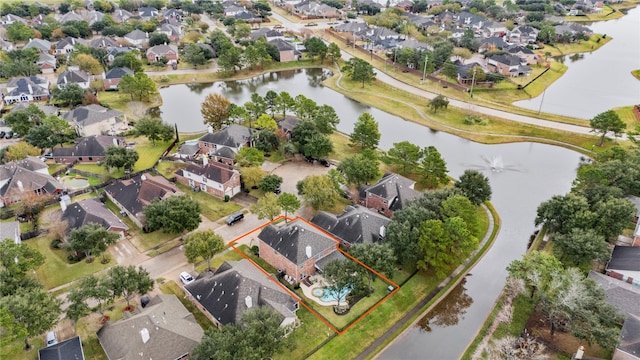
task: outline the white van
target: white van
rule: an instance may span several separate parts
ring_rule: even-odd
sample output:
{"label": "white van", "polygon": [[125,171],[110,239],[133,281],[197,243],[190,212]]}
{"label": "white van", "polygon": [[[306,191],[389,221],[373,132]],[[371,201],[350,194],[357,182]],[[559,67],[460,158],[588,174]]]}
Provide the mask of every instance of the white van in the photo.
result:
{"label": "white van", "polygon": [[55,332],[53,331],[48,331],[46,335],[46,345],[47,347],[50,346],[57,344],[58,342],[57,336]]}

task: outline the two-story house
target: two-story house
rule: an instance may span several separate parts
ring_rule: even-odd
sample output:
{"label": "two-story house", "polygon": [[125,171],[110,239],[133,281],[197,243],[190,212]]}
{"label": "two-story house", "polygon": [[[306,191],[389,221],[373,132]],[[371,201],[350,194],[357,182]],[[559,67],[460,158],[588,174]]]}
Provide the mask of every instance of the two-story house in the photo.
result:
{"label": "two-story house", "polygon": [[422,195],[422,193],[414,189],[415,181],[394,173],[387,173],[374,185],[361,187],[360,192],[360,204],[368,208],[377,210],[386,216],[390,217],[394,211],[401,209],[410,201]]}
{"label": "two-story house", "polygon": [[176,175],[177,181],[191,187],[219,198],[223,199],[227,196],[230,198],[240,193],[241,189],[240,175],[238,171],[225,164],[217,162],[211,162],[210,164],[205,156],[204,162],[204,166],[200,166],[193,164],[188,165],[186,168],[176,171]]}
{"label": "two-story house", "polygon": [[241,148],[247,146],[251,146],[252,136],[254,130],[237,124],[233,124],[217,132],[210,132],[201,137],[198,141],[201,154],[209,155],[213,161],[222,162],[232,166],[235,162],[234,157]]}

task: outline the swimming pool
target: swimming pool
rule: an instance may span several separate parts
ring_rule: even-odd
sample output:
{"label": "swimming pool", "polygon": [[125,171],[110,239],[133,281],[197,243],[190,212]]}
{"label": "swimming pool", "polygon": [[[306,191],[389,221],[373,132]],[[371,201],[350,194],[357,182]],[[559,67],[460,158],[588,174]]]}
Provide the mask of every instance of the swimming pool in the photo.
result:
{"label": "swimming pool", "polygon": [[351,292],[351,288],[348,286],[342,288],[339,292],[335,290],[331,290],[327,288],[323,288],[323,294],[320,298],[321,301],[326,302],[337,301],[341,302],[345,302],[346,300],[347,295]]}

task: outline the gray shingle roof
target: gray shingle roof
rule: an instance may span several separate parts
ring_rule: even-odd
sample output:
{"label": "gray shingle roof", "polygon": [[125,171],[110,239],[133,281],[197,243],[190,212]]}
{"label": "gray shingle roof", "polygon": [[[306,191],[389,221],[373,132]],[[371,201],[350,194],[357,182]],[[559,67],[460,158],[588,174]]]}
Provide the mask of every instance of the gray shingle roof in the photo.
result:
{"label": "gray shingle roof", "polygon": [[225,146],[233,148],[237,148],[248,142],[254,130],[237,124],[233,124],[215,133],[208,133],[199,139],[199,141],[214,144],[220,146]]}
{"label": "gray shingle roof", "polygon": [[588,277],[596,282],[604,291],[607,302],[615,307],[623,314],[633,314],[640,315],[640,293],[640,287],[633,285],[617,279],[594,271],[590,271]]}
{"label": "gray shingle roof", "polygon": [[24,49],[32,48],[36,48],[38,51],[45,52],[49,51],[51,48],[51,44],[52,43],[47,40],[34,38],[35,39],[30,39],[30,40],[24,47]]}
{"label": "gray shingle roof", "polygon": [[337,216],[327,212],[321,211],[317,213],[311,221],[314,224],[333,235],[339,239],[349,244],[368,243],[373,243],[379,241],[384,233],[384,229],[391,219],[386,217],[359,205],[350,206],[345,209],[344,213]]}
{"label": "gray shingle roof", "polygon": [[323,271],[325,266],[329,263],[336,260],[343,261],[348,258],[339,251],[335,251],[317,261],[316,260],[315,267],[317,268],[321,271]]}
{"label": "gray shingle roof", "polygon": [[127,67],[116,67],[118,68],[113,68],[108,71],[104,74],[105,79],[120,79],[125,75],[129,75],[133,76],[134,72],[130,69]]}
{"label": "gray shingle roof", "polygon": [[106,108],[96,104],[78,107],[64,114],[62,117],[70,123],[76,122],[83,127],[90,125],[121,116],[124,114],[120,111]]}
{"label": "gray shingle roof", "polygon": [[620,341],[617,348],[640,359],[640,316],[636,315],[630,315],[625,318],[620,337]]}
{"label": "gray shingle roof", "polygon": [[126,225],[102,203],[97,199],[93,198],[91,199],[86,199],[69,205],[63,213],[62,219],[68,221],[68,230],[75,229],[90,223],[94,223],[103,226],[107,231],[113,228],[124,229],[128,229],[127,225]]}
{"label": "gray shingle roof", "polygon": [[7,222],[3,222],[1,226],[0,227],[0,241],[7,239],[15,240],[17,235],[19,239],[19,237],[21,232],[20,229],[20,225],[18,221],[11,221]]}
{"label": "gray shingle roof", "polygon": [[57,191],[61,191],[64,187],[59,182],[47,173],[37,171],[47,167],[44,163],[37,158],[33,157],[28,157],[22,160],[11,162],[0,166],[0,182],[8,180],[0,189],[0,196],[17,196],[27,191],[33,191],[37,189],[44,189],[47,193],[51,194]]}
{"label": "gray shingle roof", "polygon": [[606,268],[608,270],[619,270],[640,271],[640,247],[624,246],[615,246],[613,251],[611,255],[611,258]]}
{"label": "gray shingle roof", "polygon": [[[337,247],[337,242],[311,225],[302,220],[298,219],[278,227],[271,224],[264,228],[258,236],[262,241],[296,265],[301,265],[311,257],[315,257],[327,249]],[[307,256],[307,247],[310,251],[310,257]]]}
{"label": "gray shingle roof", "polygon": [[106,48],[115,47],[117,46],[117,42],[113,39],[109,37],[97,37],[95,38],[94,38],[90,41],[89,46],[93,48]]}
{"label": "gray shingle roof", "polygon": [[58,76],[57,85],[65,85],[69,83],[84,83],[89,81],[89,74],[84,71],[80,70],[67,70],[63,72]]}
{"label": "gray shingle roof", "polygon": [[360,194],[366,196],[366,193],[370,193],[381,197],[387,200],[388,208],[392,211],[400,209],[409,201],[421,195],[421,193],[412,188],[415,183],[415,181],[394,173],[386,173],[378,183],[364,189],[364,194]]}
{"label": "gray shingle roof", "polygon": [[23,103],[19,103],[15,105],[14,105],[10,112],[19,111],[27,109],[30,105],[36,106],[37,108],[45,113],[45,115],[56,115],[59,113],[59,109],[55,106],[51,105],[35,104]]}
{"label": "gray shingle roof", "polygon": [[205,166],[199,166],[194,164],[190,164],[184,169],[180,169],[175,173],[181,175],[185,171],[201,176],[205,177],[210,180],[214,181],[221,184],[224,184],[230,180],[232,176],[236,174],[236,171],[224,164],[212,162]]}
{"label": "gray shingle roof", "polygon": [[129,33],[124,36],[126,39],[137,40],[148,40],[148,33],[144,32],[140,30],[136,29]]}
{"label": "gray shingle roof", "polygon": [[295,317],[295,312],[298,308],[297,301],[277,284],[277,280],[268,277],[247,260],[225,262],[214,272],[204,272],[195,280],[184,287],[217,321],[224,325],[238,322],[245,311],[249,309],[248,302],[252,306],[267,306],[280,313],[282,319]]}
{"label": "gray shingle roof", "polygon": [[53,148],[53,157],[67,157],[71,156],[80,157],[100,157],[104,156],[106,149],[110,146],[115,145],[114,140],[118,142],[120,145],[124,143],[124,137],[106,136],[102,135],[98,136],[94,135],[80,139],[75,146],[71,147]]}
{"label": "gray shingle roof", "polygon": [[191,352],[205,334],[193,316],[182,304],[175,295],[159,294],[139,313],[127,319],[104,325],[97,333],[99,341],[109,359],[176,359]]}
{"label": "gray shingle roof", "polygon": [[54,345],[39,349],[39,360],[83,360],[85,359],[81,340],[79,336],[75,336],[75,337],[65,340]]}
{"label": "gray shingle roof", "polygon": [[6,87],[6,91],[7,91],[5,95],[10,96],[17,96],[21,94],[30,94],[36,96],[49,95],[48,84],[48,80],[42,77],[38,76],[34,76],[30,77],[21,77],[13,78],[7,83]]}
{"label": "gray shingle roof", "polygon": [[152,176],[148,173],[136,176],[128,180],[119,180],[105,187],[105,192],[109,193],[116,201],[130,213],[136,216],[142,212],[143,208],[153,200],[158,199],[162,199],[169,194],[180,194],[181,192],[171,183],[161,176]]}

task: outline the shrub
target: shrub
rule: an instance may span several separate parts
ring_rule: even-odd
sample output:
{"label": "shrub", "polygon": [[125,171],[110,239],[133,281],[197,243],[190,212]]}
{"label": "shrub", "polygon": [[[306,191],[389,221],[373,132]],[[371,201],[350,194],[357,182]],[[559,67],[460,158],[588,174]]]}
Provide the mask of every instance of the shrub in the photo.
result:
{"label": "shrub", "polygon": [[51,245],[50,245],[52,249],[61,249],[62,247],[62,241],[59,239],[54,239],[51,243]]}
{"label": "shrub", "polygon": [[228,202],[230,201],[230,197],[229,195],[225,195],[224,200],[224,202]]}
{"label": "shrub", "polygon": [[256,245],[255,245],[251,247],[252,252],[255,256],[259,256],[259,247]]}

